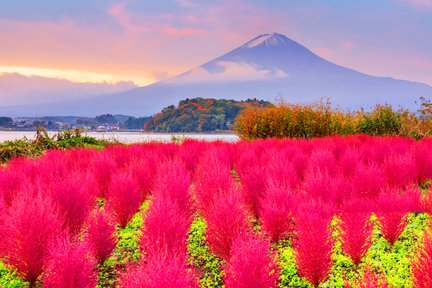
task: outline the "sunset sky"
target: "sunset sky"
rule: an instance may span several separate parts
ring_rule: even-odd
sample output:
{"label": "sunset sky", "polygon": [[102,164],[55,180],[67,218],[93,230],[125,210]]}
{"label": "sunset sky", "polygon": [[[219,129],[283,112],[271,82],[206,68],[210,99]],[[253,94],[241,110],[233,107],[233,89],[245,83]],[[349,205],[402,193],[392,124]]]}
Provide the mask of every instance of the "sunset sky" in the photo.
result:
{"label": "sunset sky", "polygon": [[324,1],[292,0],[267,1],[261,0],[199,0],[77,0],[69,1],[47,0],[14,0],[2,2],[0,9],[0,74],[8,73],[64,79],[76,82],[105,82],[132,81],[138,85],[145,85],[174,75],[194,67],[234,49],[259,34],[277,32],[284,34],[331,61],[372,75],[386,76],[422,82],[432,85],[432,0],[328,0]]}

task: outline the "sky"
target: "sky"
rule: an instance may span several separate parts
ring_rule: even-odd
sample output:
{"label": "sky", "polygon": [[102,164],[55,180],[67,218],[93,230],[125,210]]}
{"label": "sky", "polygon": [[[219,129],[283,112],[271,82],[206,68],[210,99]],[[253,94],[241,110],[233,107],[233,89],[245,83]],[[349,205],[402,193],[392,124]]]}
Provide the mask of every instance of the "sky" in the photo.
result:
{"label": "sky", "polygon": [[0,74],[9,73],[67,80],[82,83],[114,83],[122,81],[129,81],[141,86],[163,80],[209,61],[241,45],[260,34],[278,32],[298,42],[330,61],[371,75],[386,76],[432,84],[432,0],[273,0],[108,0],[77,0],[69,1],[47,0],[16,0],[2,2],[0,9]]}

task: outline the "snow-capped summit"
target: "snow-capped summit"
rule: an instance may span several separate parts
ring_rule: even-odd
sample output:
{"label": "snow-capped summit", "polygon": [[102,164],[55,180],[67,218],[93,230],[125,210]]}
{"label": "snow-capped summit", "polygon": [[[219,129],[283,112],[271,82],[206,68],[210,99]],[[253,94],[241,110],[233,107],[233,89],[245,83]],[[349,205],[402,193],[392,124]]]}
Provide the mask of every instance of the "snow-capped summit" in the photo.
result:
{"label": "snow-capped summit", "polygon": [[294,42],[284,35],[277,33],[274,33],[270,34],[266,34],[260,35],[240,47],[243,48],[253,48],[259,45],[272,46],[288,44],[292,44],[290,43]]}
{"label": "snow-capped summit", "polygon": [[386,103],[414,110],[418,106],[414,102],[421,97],[432,98],[432,87],[424,84],[385,77],[376,77],[337,65],[320,57],[300,44],[279,33],[259,35],[228,53],[170,79],[147,86],[119,93],[70,102],[62,102],[35,106],[0,108],[0,114],[26,116],[33,116],[35,110],[40,115],[66,115],[79,114],[83,116],[93,116],[106,113],[142,116],[154,114],[169,105],[173,105],[186,98],[203,97],[241,100],[252,98],[273,101],[282,97],[285,101],[297,103],[306,103],[318,100],[323,97],[330,97],[332,103],[344,108],[355,109],[362,107],[366,109],[378,103]]}

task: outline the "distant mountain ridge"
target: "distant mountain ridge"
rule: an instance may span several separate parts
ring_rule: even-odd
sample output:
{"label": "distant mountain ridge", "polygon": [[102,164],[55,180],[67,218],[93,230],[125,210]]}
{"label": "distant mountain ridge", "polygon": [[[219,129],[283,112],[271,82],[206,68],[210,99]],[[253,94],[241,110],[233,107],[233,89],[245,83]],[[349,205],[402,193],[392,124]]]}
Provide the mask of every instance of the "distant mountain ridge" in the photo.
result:
{"label": "distant mountain ridge", "polygon": [[396,107],[401,106],[414,110],[417,106],[414,102],[421,97],[432,98],[432,87],[425,84],[386,77],[374,77],[330,62],[318,56],[300,44],[281,34],[274,33],[260,35],[234,50],[202,65],[165,81],[119,93],[94,97],[72,101],[15,107],[0,107],[0,114],[10,115],[19,113],[28,114],[36,110],[41,115],[70,115],[79,113],[84,116],[92,116],[105,113],[135,115],[153,115],[166,106],[173,105],[184,99],[197,97],[223,99],[245,100],[249,98],[255,98],[273,102],[281,97],[286,101],[296,103],[312,103],[323,97],[329,97],[332,103],[347,109],[369,108],[378,103],[387,103]]}

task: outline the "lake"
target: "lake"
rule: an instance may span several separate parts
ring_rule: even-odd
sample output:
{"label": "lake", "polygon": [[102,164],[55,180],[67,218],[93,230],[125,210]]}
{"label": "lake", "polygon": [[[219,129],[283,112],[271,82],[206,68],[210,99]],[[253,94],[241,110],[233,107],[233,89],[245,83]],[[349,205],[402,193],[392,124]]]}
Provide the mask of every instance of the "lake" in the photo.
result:
{"label": "lake", "polygon": [[[219,140],[229,142],[235,142],[240,139],[234,134],[199,134],[177,133],[170,134],[168,133],[155,133],[133,132],[87,132],[82,134],[99,139],[114,139],[123,143],[136,143],[154,141],[167,142],[171,142],[174,137],[181,139],[185,138],[209,141],[214,141]],[[29,139],[35,139],[35,131],[0,131],[0,142],[4,142],[4,141],[21,139],[25,137]],[[50,137],[57,132],[49,132]]]}

